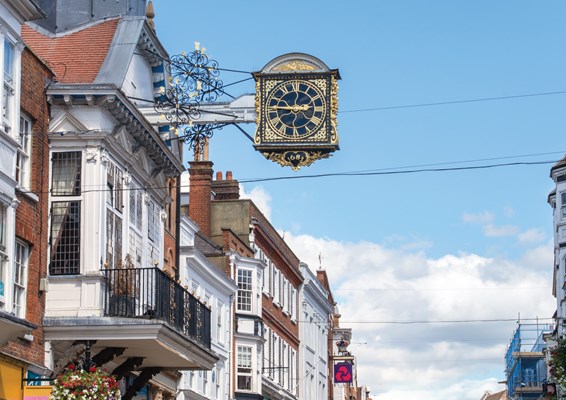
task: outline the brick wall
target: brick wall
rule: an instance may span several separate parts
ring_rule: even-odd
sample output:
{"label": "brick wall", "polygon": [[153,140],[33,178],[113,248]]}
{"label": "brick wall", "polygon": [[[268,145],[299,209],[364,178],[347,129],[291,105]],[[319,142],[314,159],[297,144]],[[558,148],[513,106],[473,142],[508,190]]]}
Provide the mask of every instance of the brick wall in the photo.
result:
{"label": "brick wall", "polygon": [[30,188],[33,196],[18,192],[17,197],[20,202],[16,211],[16,238],[28,244],[30,251],[28,265],[28,273],[26,307],[26,319],[39,327],[32,333],[34,338],[32,342],[20,339],[8,343],[0,348],[0,352],[40,365],[44,365],[44,350],[42,320],[45,303],[45,294],[39,290],[40,279],[46,277],[47,264],[48,188],[49,155],[47,134],[48,128],[49,107],[45,95],[45,89],[46,79],[52,78],[52,74],[48,67],[44,64],[32,53],[27,49],[23,49],[22,58],[21,111],[32,120]]}
{"label": "brick wall", "polygon": [[211,188],[213,171],[212,167],[213,163],[209,161],[191,161],[189,170],[190,178],[189,209],[189,216],[199,227],[204,236],[211,237],[211,197],[212,193]]}
{"label": "brick wall", "polygon": [[164,246],[164,269],[170,276],[174,278],[176,277],[177,261],[176,257],[177,253],[176,248],[177,248],[176,241],[176,227],[179,222],[177,219],[177,179],[181,178],[168,178],[166,181],[167,191],[171,202],[165,206],[166,213],[167,215],[165,223]]}

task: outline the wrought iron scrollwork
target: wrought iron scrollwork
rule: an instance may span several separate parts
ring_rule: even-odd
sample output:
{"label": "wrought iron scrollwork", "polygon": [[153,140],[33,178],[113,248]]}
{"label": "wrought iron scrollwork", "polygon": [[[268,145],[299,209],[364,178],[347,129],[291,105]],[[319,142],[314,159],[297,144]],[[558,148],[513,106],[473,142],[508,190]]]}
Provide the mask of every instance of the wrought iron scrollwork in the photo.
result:
{"label": "wrought iron scrollwork", "polygon": [[217,61],[210,58],[205,54],[205,49],[200,47],[199,43],[195,43],[195,51],[172,56],[169,61],[170,79],[157,95],[155,99],[155,110],[162,115],[179,136],[197,153],[202,153],[206,141],[211,138],[215,129],[219,129],[224,126],[216,123],[210,124],[204,124],[192,123],[201,117],[201,103],[214,103],[223,93],[223,83],[220,79],[220,70]]}

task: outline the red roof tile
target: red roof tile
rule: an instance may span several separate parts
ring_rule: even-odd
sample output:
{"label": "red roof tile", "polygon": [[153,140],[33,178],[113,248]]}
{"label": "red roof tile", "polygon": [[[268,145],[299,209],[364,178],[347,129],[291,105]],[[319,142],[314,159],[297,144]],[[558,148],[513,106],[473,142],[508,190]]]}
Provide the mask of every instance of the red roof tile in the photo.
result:
{"label": "red roof tile", "polygon": [[56,81],[64,83],[93,83],[106,57],[120,19],[115,18],[63,36],[49,37],[37,32],[24,24],[22,28],[22,36],[26,44],[49,65],[56,75]]}

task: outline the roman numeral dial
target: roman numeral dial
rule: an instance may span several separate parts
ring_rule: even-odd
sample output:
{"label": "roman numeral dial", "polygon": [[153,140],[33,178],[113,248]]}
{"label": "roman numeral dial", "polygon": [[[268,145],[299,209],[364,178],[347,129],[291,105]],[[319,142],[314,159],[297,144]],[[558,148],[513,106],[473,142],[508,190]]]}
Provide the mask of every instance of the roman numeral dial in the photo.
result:
{"label": "roman numeral dial", "polygon": [[323,127],[327,119],[327,106],[325,94],[316,84],[307,80],[294,79],[288,80],[275,85],[267,95],[264,111],[265,120],[268,126],[280,136],[290,139],[303,139],[315,133]]}

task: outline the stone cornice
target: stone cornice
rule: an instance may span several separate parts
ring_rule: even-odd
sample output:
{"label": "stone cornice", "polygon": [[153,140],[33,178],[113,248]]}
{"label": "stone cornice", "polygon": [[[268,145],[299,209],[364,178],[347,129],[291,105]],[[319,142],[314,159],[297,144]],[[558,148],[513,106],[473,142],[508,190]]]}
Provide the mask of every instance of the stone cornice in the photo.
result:
{"label": "stone cornice", "polygon": [[122,92],[113,85],[77,84],[56,84],[50,86],[47,91],[48,102],[53,105],[70,106],[77,105],[99,107],[108,111],[116,120],[127,128],[129,134],[143,145],[152,161],[168,176],[175,176],[185,170],[180,160],[177,159],[152,126],[141,113],[127,98]]}

